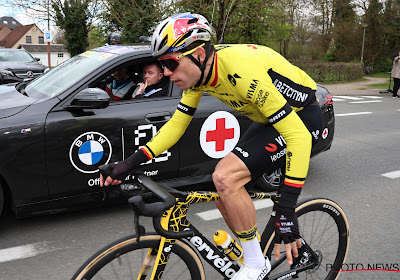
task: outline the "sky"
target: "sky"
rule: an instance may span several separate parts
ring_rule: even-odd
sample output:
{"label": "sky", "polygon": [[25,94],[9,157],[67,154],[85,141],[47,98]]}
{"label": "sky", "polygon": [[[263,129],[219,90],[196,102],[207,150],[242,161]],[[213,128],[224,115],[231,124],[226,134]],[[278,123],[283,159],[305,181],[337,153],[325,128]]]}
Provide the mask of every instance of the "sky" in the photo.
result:
{"label": "sky", "polygon": [[[23,25],[27,25],[35,23],[39,28],[43,31],[47,30],[47,22],[41,22],[31,17],[27,16],[24,10],[16,8],[10,7],[6,0],[0,0],[0,17],[6,16],[10,16],[13,17],[19,22]],[[50,25],[54,25],[51,22]]]}

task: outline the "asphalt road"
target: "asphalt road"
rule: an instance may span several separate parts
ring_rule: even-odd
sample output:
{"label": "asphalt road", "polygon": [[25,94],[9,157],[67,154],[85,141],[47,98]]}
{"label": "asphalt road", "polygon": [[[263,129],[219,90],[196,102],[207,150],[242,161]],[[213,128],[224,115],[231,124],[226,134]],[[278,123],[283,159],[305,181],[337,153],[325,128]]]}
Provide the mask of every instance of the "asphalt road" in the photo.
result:
{"label": "asphalt road", "polygon": [[[351,96],[342,95],[334,97],[334,105],[336,117],[336,127],[333,145],[331,150],[312,158],[308,178],[302,192],[302,198],[315,197],[328,197],[337,202],[346,212],[350,225],[350,249],[344,270],[371,269],[362,271],[344,271],[339,279],[400,279],[400,227],[398,215],[400,172],[399,156],[400,150],[400,101],[375,91]],[[114,207],[95,209],[72,213],[18,220],[10,215],[0,218],[0,279],[14,280],[37,279],[69,279],[78,267],[93,253],[111,241],[131,233],[133,229],[133,220],[129,207],[122,205]],[[211,238],[214,231],[218,229],[224,229],[223,220],[212,215],[214,219],[206,221],[196,214],[214,209],[213,203],[203,203],[191,208],[190,214],[191,220],[205,235]],[[271,209],[267,207],[257,211],[259,227],[265,224]],[[216,274],[210,273],[207,279],[221,279]]]}

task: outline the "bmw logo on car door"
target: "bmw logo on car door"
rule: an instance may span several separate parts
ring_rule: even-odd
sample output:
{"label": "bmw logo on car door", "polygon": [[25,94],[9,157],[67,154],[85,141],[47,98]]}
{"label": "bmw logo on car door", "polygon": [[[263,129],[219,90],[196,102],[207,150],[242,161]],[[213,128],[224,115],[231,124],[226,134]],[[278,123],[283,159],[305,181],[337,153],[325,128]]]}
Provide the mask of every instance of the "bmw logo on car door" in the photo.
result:
{"label": "bmw logo on car door", "polygon": [[103,164],[107,164],[110,160],[112,153],[112,148],[110,142],[107,137],[100,133],[96,132],[87,132],[77,137],[73,142],[71,146],[69,155],[72,165],[78,170],[84,173],[94,173],[98,171],[98,166]]}

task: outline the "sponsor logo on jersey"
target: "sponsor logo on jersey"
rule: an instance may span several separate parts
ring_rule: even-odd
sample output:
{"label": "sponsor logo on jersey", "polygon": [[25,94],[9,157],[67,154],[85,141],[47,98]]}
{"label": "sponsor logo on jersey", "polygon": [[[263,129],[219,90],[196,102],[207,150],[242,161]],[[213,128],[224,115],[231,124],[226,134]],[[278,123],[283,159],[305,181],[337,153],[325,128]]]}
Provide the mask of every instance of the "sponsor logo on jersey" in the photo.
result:
{"label": "sponsor logo on jersey", "polygon": [[280,119],[284,117],[287,113],[286,114],[286,110],[282,109],[284,110],[282,110],[273,116],[274,117],[269,118],[269,122],[271,123],[275,123],[276,122]]}
{"label": "sponsor logo on jersey", "polygon": [[75,168],[79,171],[83,173],[94,173],[98,171],[98,166],[108,163],[111,157],[112,153],[112,148],[110,142],[106,136],[100,133],[96,132],[89,132],[82,134],[75,139],[71,145],[69,155],[70,161]]}
{"label": "sponsor logo on jersey", "polygon": [[257,103],[259,108],[260,108],[264,106],[265,102],[266,101],[268,96],[269,96],[269,93],[262,90],[260,90],[258,95],[257,96],[256,105]]}
{"label": "sponsor logo on jersey", "polygon": [[287,152],[287,159],[286,170],[289,171],[290,171],[291,165],[292,156],[293,156],[292,152],[288,151],[290,152]]}
{"label": "sponsor logo on jersey", "polygon": [[234,149],[239,139],[240,135],[240,126],[238,121],[235,116],[228,112],[224,111],[217,111],[210,115],[205,121],[202,126],[200,133],[200,145],[205,154],[212,158],[221,158],[225,156]]}
{"label": "sponsor logo on jersey", "polygon": [[275,87],[288,101],[292,106],[294,105],[297,107],[303,107],[311,102],[315,97],[314,90],[308,87],[296,83],[290,79],[272,70],[272,68],[267,71]]}
{"label": "sponsor logo on jersey", "polygon": [[275,162],[276,161],[282,157],[285,156],[285,155],[287,151],[287,150],[285,147],[284,149],[275,154],[271,156],[270,155],[271,162]]}
{"label": "sponsor logo on jersey", "polygon": [[238,74],[235,73],[233,76],[230,74],[228,74],[228,79],[233,86],[236,86],[236,79],[241,78]]}
{"label": "sponsor logo on jersey", "polygon": [[308,93],[301,92],[297,90],[283,82],[282,82],[277,79],[276,78],[273,82],[273,83],[278,91],[283,95],[298,102],[304,102],[306,101],[308,97]]}
{"label": "sponsor logo on jersey", "polygon": [[247,158],[249,155],[249,153],[245,151],[241,148],[239,147],[235,147],[235,151],[236,150],[242,154],[243,156],[243,157]]}
{"label": "sponsor logo on jersey", "polygon": [[227,100],[222,98],[218,98],[219,100],[236,111],[238,111],[237,109],[242,107],[248,104],[249,103],[242,101],[238,100]]}
{"label": "sponsor logo on jersey", "polygon": [[277,146],[275,144],[269,143],[265,146],[265,149],[270,152],[275,152],[277,150]]}
{"label": "sponsor logo on jersey", "polygon": [[259,80],[257,80],[253,79],[247,91],[246,97],[248,100],[252,100],[255,92],[256,92],[259,85]]}

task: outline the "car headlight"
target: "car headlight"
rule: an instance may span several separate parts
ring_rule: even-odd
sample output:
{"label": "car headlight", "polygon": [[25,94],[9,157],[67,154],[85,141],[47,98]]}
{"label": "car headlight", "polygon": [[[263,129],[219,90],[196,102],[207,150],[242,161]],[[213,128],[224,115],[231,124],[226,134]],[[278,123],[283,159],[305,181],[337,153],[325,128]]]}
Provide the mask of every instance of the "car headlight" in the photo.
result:
{"label": "car headlight", "polygon": [[0,70],[0,73],[4,76],[14,76],[12,72],[8,70]]}

